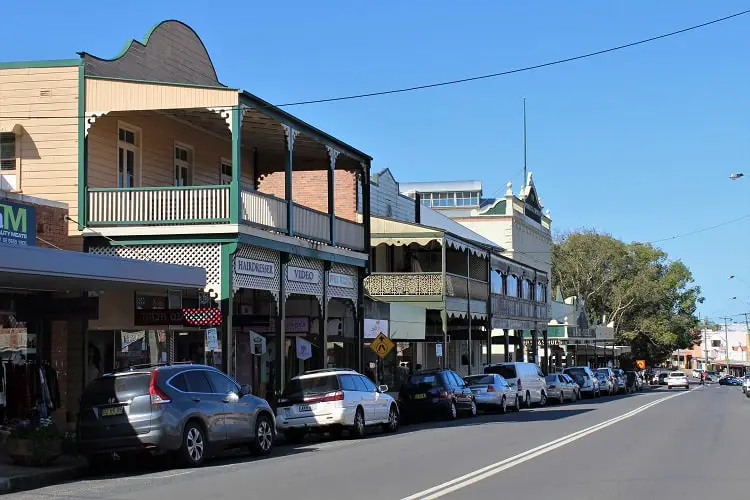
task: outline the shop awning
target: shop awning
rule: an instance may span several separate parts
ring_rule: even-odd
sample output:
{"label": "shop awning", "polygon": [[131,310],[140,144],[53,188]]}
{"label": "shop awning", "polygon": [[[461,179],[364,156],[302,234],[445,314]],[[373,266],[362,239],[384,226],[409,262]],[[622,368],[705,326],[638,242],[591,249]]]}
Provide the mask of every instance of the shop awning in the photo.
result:
{"label": "shop awning", "polygon": [[0,289],[59,291],[101,291],[111,289],[134,289],[141,290],[170,288],[189,289],[204,289],[206,282],[206,271],[202,268],[190,267],[96,255],[81,252],[67,251],[39,247],[17,246],[0,244]]}

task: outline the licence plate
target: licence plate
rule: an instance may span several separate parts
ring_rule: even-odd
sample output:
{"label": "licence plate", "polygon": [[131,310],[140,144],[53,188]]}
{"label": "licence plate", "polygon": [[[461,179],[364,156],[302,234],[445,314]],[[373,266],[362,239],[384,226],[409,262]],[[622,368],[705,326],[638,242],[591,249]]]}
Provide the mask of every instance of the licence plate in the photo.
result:
{"label": "licence plate", "polygon": [[310,412],[312,411],[310,406],[308,405],[298,405],[298,411],[301,412]]}
{"label": "licence plate", "polygon": [[114,406],[116,407],[111,407],[103,408],[101,411],[101,416],[104,417],[115,416],[124,414],[124,407],[122,406]]}
{"label": "licence plate", "polygon": [[425,394],[415,394],[413,397],[413,399],[426,399],[427,395]]}

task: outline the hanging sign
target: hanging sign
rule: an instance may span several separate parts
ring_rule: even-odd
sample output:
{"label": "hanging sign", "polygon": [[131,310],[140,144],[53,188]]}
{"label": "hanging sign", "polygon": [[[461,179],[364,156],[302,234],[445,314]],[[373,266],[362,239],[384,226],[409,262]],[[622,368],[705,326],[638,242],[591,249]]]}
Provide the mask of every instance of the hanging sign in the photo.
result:
{"label": "hanging sign", "polygon": [[364,323],[364,337],[365,339],[378,337],[379,334],[384,334],[387,336],[389,333],[389,324],[388,320],[382,320],[365,318]]}
{"label": "hanging sign", "polygon": [[259,356],[265,353],[267,348],[267,342],[265,337],[255,332],[251,331],[250,330],[249,334],[251,346],[251,351],[253,355]]}
{"label": "hanging sign", "polygon": [[296,343],[296,348],[297,358],[301,360],[305,360],[312,357],[312,344],[306,340],[302,338],[297,338]]}
{"label": "hanging sign", "polygon": [[273,278],[276,273],[276,268],[274,263],[260,260],[237,257],[235,259],[235,274],[256,276],[268,278]]}
{"label": "hanging sign", "polygon": [[0,204],[0,243],[17,246],[36,246],[36,211],[35,207],[3,200]]}
{"label": "hanging sign", "polygon": [[333,273],[329,272],[328,277],[328,282],[329,286],[341,288],[354,289],[356,286],[355,276],[343,274],[337,273]]}
{"label": "hanging sign", "polygon": [[297,267],[288,266],[287,269],[287,279],[290,281],[314,284],[320,284],[320,275],[319,271],[312,269]]}
{"label": "hanging sign", "polygon": [[437,343],[439,344],[436,344],[436,356],[438,357],[442,357],[443,355],[443,346],[441,343]]}

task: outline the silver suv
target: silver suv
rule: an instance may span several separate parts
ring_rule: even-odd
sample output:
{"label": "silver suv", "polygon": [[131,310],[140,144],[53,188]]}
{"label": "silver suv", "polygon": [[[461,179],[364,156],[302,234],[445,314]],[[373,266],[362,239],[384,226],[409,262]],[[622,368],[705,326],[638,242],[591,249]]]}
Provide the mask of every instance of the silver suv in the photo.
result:
{"label": "silver suv", "polygon": [[172,453],[186,466],[199,466],[208,454],[222,448],[246,445],[262,456],[271,452],[276,434],[275,416],[267,401],[249,394],[250,386],[241,386],[233,379],[213,367],[193,364],[180,364],[146,367],[135,367],[129,371],[105,375],[92,382],[85,390],[81,399],[77,428],[79,451],[94,464],[98,457],[116,456],[133,453],[149,453],[153,455]]}

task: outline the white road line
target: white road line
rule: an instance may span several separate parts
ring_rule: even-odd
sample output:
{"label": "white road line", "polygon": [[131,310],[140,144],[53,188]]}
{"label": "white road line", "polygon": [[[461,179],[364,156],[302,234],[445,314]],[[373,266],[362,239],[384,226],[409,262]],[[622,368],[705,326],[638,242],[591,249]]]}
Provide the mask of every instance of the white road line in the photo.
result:
{"label": "white road line", "polygon": [[686,391],[653,401],[622,415],[544,444],[504,460],[431,488],[404,498],[401,500],[433,500],[497,474],[503,471],[532,459],[573,442],[581,438],[634,416],[654,406],[670,399],[690,393]]}

